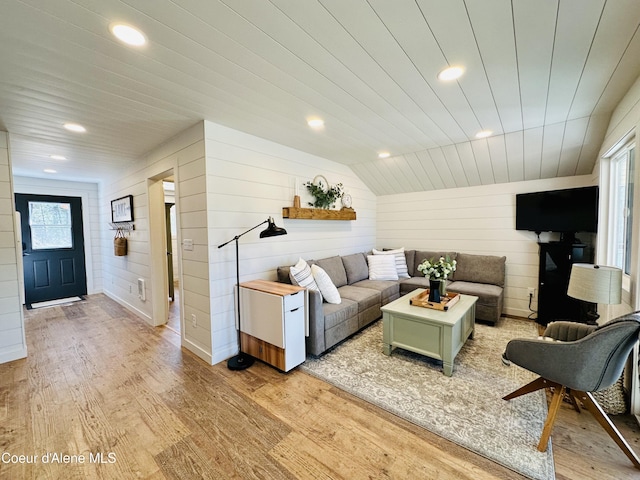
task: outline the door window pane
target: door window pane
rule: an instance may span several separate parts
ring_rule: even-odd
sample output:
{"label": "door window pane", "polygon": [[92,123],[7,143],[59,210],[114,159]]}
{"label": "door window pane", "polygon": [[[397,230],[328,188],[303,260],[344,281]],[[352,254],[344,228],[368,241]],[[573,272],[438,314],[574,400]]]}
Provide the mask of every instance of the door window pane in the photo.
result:
{"label": "door window pane", "polygon": [[32,249],[36,250],[41,249],[50,249],[73,248],[71,214],[71,208],[69,203],[44,202],[29,202],[29,221],[31,233],[31,239]]}

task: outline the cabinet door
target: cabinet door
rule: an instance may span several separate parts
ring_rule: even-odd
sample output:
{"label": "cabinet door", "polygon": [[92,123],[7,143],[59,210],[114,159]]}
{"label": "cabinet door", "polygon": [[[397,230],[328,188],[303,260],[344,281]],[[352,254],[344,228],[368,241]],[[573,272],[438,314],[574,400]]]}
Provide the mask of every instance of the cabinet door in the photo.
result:
{"label": "cabinet door", "polygon": [[241,287],[240,289],[241,295],[241,329],[243,332],[281,348],[285,347],[283,315],[283,296],[271,294]]}
{"label": "cabinet door", "polygon": [[584,248],[573,245],[557,244],[540,244],[539,294],[538,299],[538,323],[545,325],[554,320],[580,320],[580,302],[567,295],[568,284],[573,263],[586,261]]}

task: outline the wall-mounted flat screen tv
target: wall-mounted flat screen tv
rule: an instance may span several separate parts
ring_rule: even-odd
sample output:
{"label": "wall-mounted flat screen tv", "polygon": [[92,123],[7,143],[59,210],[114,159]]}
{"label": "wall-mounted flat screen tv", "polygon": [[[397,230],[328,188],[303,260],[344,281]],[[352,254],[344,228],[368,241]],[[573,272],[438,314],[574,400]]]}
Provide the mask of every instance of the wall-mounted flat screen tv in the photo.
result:
{"label": "wall-mounted flat screen tv", "polygon": [[579,232],[596,232],[598,220],[598,200],[599,190],[597,186],[520,194],[516,194],[516,229],[538,232],[568,232],[572,233]]}

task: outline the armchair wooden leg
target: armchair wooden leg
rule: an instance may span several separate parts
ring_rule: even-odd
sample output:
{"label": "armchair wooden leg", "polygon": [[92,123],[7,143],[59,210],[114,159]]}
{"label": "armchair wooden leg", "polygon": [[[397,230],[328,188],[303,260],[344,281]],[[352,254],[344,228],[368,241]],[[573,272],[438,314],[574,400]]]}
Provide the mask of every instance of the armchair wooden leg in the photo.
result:
{"label": "armchair wooden leg", "polygon": [[631,461],[636,468],[640,469],[640,460],[636,454],[600,406],[592,395],[592,394],[588,392],[574,391],[574,394],[578,396],[584,405],[593,415],[600,424]]}
{"label": "armchair wooden leg", "polygon": [[544,388],[553,387],[561,387],[560,385],[554,382],[549,381],[541,377],[523,386],[511,393],[503,397],[504,400],[509,400]]}
{"label": "armchair wooden leg", "polygon": [[576,395],[571,389],[567,389],[567,395],[568,399],[574,408],[577,413],[581,413],[581,410]]}
{"label": "armchair wooden leg", "polygon": [[550,403],[547,418],[545,422],[540,440],[537,448],[541,452],[546,451],[548,443],[555,421],[557,413],[563,400],[566,388],[563,386],[556,384],[555,385],[554,393]]}

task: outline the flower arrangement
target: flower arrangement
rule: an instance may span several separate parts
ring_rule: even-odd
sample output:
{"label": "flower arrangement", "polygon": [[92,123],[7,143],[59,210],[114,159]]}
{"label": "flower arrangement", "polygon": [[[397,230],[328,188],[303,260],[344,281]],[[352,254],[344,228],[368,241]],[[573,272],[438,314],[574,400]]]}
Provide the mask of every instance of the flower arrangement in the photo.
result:
{"label": "flower arrangement", "polygon": [[444,279],[446,280],[456,269],[457,261],[451,259],[449,255],[445,257],[441,257],[437,260],[432,259],[423,261],[417,268],[420,271],[428,278],[432,280]]}
{"label": "flower arrangement", "polygon": [[316,208],[329,209],[334,207],[336,201],[342,197],[343,193],[343,187],[341,182],[334,186],[324,185],[321,183],[316,183],[309,181],[304,184],[304,185],[314,198],[314,202],[308,202],[308,205]]}

